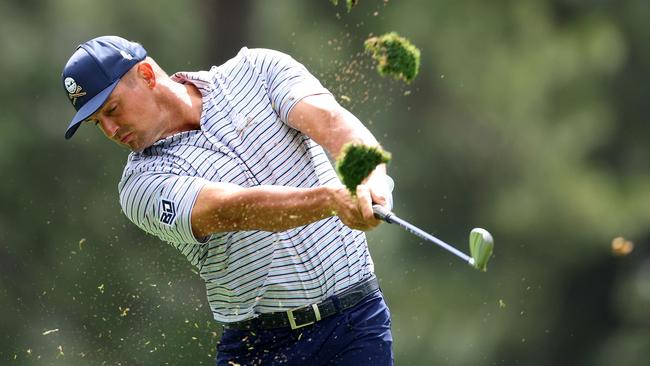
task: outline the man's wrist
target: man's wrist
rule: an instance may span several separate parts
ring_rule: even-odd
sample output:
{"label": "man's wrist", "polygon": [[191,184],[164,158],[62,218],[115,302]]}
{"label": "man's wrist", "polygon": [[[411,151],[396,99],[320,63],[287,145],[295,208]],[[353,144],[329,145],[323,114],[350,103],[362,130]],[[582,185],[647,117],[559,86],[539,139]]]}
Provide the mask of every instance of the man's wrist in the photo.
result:
{"label": "man's wrist", "polygon": [[337,187],[328,185],[328,186],[321,186],[322,192],[322,202],[324,206],[324,210],[326,217],[335,216],[337,215],[336,195]]}

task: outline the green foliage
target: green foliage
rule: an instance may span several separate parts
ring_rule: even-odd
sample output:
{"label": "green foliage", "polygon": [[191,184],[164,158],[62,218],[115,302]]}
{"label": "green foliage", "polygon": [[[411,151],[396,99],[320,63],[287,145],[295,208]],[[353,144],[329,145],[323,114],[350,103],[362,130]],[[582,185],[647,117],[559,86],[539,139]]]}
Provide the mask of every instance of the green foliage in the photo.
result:
{"label": "green foliage", "polygon": [[391,75],[397,79],[402,79],[409,83],[417,76],[420,64],[420,50],[405,38],[401,37],[395,32],[391,32],[381,36],[368,38],[364,43],[365,48],[378,63],[377,68],[380,75]]}
{"label": "green foliage", "polygon": [[378,165],[389,162],[391,158],[391,154],[378,147],[369,146],[361,144],[350,143],[343,146],[342,154],[336,163],[336,170],[343,183],[353,195],[356,194],[356,188]]}

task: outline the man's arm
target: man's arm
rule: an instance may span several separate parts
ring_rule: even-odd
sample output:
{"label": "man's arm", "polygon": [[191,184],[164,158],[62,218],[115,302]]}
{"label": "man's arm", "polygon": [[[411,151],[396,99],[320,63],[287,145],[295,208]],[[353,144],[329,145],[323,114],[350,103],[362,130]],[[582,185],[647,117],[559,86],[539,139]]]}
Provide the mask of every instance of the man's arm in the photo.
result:
{"label": "man's arm", "polygon": [[[192,210],[191,219],[193,233],[198,239],[216,232],[256,230],[271,231],[282,231],[301,226],[335,215],[339,216],[346,225],[354,229],[367,230],[375,226],[372,209],[361,210],[358,200],[352,197],[344,186],[325,186],[309,188],[301,188],[282,186],[259,186],[246,188],[230,183],[208,183],[201,189]],[[357,192],[358,196],[369,202],[370,194],[367,188],[361,187]]]}
{"label": "man's arm", "polygon": [[[372,202],[385,205],[388,191],[385,176],[385,165],[381,164],[357,190],[355,198],[341,185],[304,188],[281,186],[261,186],[246,188],[230,183],[208,183],[201,190],[192,209],[191,219],[193,232],[196,237],[203,237],[216,232],[253,230],[282,231],[311,223],[332,216],[337,215],[349,227],[360,230],[369,230],[381,222],[375,218],[372,209]],[[322,146],[332,155],[337,156],[345,143],[356,142],[374,146],[378,145],[377,141],[359,120],[339,105],[331,95],[322,94],[306,97],[296,104],[289,115],[289,124],[309,136]]]}
{"label": "man's arm", "polygon": [[[306,97],[297,103],[290,112],[288,118],[288,124],[304,133],[326,149],[333,157],[338,158],[343,146],[350,142],[360,143],[371,146],[378,146],[379,144],[370,131],[351,113],[344,108],[329,94],[319,94]],[[386,181],[386,164],[380,164],[363,183],[370,191],[372,203],[387,205],[387,198],[390,193]]]}

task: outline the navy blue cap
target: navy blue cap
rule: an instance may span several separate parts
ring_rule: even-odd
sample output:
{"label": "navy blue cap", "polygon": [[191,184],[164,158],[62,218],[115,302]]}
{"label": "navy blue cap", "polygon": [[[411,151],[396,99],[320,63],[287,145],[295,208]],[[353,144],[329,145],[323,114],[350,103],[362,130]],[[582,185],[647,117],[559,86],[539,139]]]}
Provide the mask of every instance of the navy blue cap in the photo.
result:
{"label": "navy blue cap", "polygon": [[65,134],[66,139],[71,138],[81,123],[97,111],[106,101],[122,77],[135,65],[146,57],[146,51],[140,44],[115,36],[101,36],[80,44],[63,69],[62,82],[69,99],[77,112],[70,123]]}

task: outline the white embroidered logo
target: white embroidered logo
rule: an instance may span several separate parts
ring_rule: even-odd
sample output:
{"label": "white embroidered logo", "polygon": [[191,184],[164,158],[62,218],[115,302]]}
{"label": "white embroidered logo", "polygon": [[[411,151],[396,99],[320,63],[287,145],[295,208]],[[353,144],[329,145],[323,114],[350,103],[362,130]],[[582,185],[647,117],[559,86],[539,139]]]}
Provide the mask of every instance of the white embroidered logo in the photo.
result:
{"label": "white embroidered logo", "polygon": [[123,50],[121,50],[120,53],[123,57],[124,58],[128,60],[132,60],[133,58],[133,56],[129,53]]}
{"label": "white embroidered logo", "polygon": [[82,91],[82,87],[77,84],[75,80],[71,77],[66,77],[64,80],[64,85],[67,92],[68,90],[68,96],[71,101],[74,106],[78,98],[86,95],[86,92]]}
{"label": "white embroidered logo", "polygon": [[69,77],[67,77],[64,81],[64,83],[65,87],[68,92],[68,93],[72,94],[76,92],[77,85],[75,80],[73,78]]}

